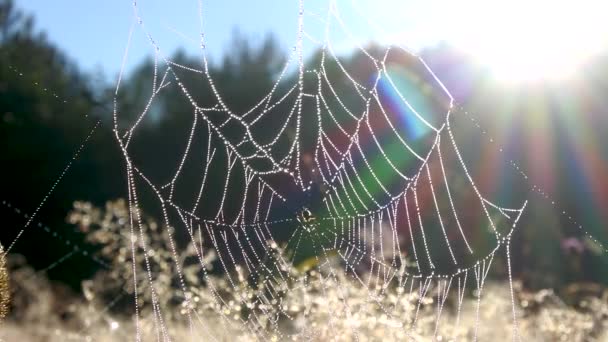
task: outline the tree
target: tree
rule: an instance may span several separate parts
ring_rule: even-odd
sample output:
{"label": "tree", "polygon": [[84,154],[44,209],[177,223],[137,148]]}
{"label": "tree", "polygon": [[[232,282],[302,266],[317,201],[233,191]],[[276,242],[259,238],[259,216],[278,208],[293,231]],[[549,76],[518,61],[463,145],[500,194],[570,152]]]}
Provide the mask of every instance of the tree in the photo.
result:
{"label": "tree", "polygon": [[[45,35],[34,28],[34,19],[17,9],[12,0],[1,0],[0,5],[0,166],[0,192],[2,199],[31,214],[49,193],[55,181],[72,158],[78,147],[89,134],[94,124],[88,117],[99,115],[99,110],[92,99],[93,89],[88,83],[87,78],[62,52],[46,39]],[[72,163],[72,167],[69,171],[70,183],[59,183],[38,214],[38,219],[51,227],[63,237],[78,242],[82,238],[64,223],[66,213],[74,199],[92,195],[101,197],[108,194],[103,188],[104,184],[95,180],[99,161],[92,155],[101,152],[100,148],[90,148],[90,146],[106,146],[102,141],[109,141],[103,132],[98,132],[88,141],[86,153]],[[34,221],[28,228],[11,251],[26,254],[30,263],[37,267],[47,267],[50,260],[56,260],[70,250],[60,238],[44,240],[32,238],[33,234],[43,234]],[[4,206],[0,209],[4,212],[0,239],[7,248],[27,221]],[[92,271],[90,266],[76,258],[65,261],[64,265],[51,273],[52,277],[61,277],[77,285],[82,275]]]}

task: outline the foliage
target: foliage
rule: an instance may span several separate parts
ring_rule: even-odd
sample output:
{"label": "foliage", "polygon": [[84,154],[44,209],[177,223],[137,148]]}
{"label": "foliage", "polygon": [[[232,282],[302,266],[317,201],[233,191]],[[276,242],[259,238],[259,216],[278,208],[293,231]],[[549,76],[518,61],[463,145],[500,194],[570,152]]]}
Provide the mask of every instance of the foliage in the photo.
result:
{"label": "foliage", "polygon": [[[138,297],[138,309],[145,314],[152,313],[155,308],[168,308],[173,311],[188,298],[192,297],[192,292],[203,285],[200,266],[196,263],[200,256],[206,265],[215,260],[214,251],[204,248],[202,239],[191,241],[186,248],[177,250],[174,244],[173,228],[162,225],[147,217],[143,217],[143,222],[131,231],[129,223],[130,217],[128,208],[124,200],[106,202],[105,210],[101,210],[85,202],[76,202],[68,217],[69,222],[76,225],[87,236],[85,241],[100,247],[98,257],[104,261],[105,267],[96,274],[94,278],[83,283],[83,293],[88,300],[102,303],[115,300],[118,296],[124,299],[114,305],[113,311],[127,313],[134,313],[133,302],[134,295]],[[188,287],[180,287],[185,283]],[[132,281],[134,273],[136,280]],[[154,284],[152,289],[150,282]]]}
{"label": "foliage", "polygon": [[[436,284],[432,285],[425,296],[399,288],[367,287],[333,265],[331,275],[323,266],[304,271],[292,267],[288,271],[293,278],[289,291],[281,291],[281,298],[276,301],[263,301],[263,295],[248,283],[245,270],[236,271],[231,281],[228,274],[200,276],[201,266],[196,263],[183,267],[184,279],[191,294],[190,301],[185,301],[182,287],[175,282],[175,255],[180,265],[188,265],[185,256],[191,255],[193,247],[180,248],[174,255],[166,241],[171,232],[144,215],[145,230],[158,232],[145,238],[150,266],[146,266],[145,256],[139,236],[133,239],[128,225],[129,212],[124,201],[107,202],[105,209],[96,208],[85,202],[77,202],[68,219],[86,232],[89,242],[103,246],[96,255],[112,266],[109,270],[101,270],[91,279],[83,282],[85,298],[80,300],[73,292],[59,289],[14,255],[9,263],[15,286],[15,307],[0,333],[0,337],[8,340],[25,339],[33,341],[63,341],[67,339],[105,341],[134,338],[136,331],[133,317],[114,307],[116,298],[126,291],[131,298],[134,290],[127,284],[133,280],[131,241],[136,242],[135,273],[146,274],[148,267],[153,267],[155,294],[149,290],[148,279],[138,277],[140,305],[139,319],[141,340],[152,340],[164,336],[176,340],[189,339],[191,333],[186,315],[191,314],[204,329],[194,329],[194,336],[203,339],[255,341],[263,336],[268,340],[290,340],[292,335],[297,340],[377,341],[388,340],[472,340],[475,333],[480,340],[495,340],[497,336],[512,336],[511,296],[507,283],[490,282],[484,286],[478,314],[476,293],[467,294],[460,309],[454,296],[449,296],[438,316],[438,300]],[[592,291],[572,288],[568,297],[560,297],[550,290],[527,292],[515,283],[518,332],[524,341],[603,341],[608,327],[608,292],[601,287]],[[257,335],[241,322],[256,313],[265,324],[265,331],[256,331]],[[165,317],[166,331],[159,331],[155,319],[160,312]],[[206,264],[212,264],[213,253],[206,251]],[[363,282],[375,276],[361,273]],[[284,253],[276,244],[272,249],[277,253]],[[572,303],[566,304],[561,298],[569,298]],[[155,312],[154,303],[161,309]]]}

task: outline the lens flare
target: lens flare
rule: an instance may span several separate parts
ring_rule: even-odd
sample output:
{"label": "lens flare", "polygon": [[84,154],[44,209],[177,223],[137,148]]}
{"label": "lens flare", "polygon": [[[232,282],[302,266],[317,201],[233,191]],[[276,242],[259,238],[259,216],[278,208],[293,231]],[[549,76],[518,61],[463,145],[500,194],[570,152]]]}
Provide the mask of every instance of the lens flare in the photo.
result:
{"label": "lens flare", "polygon": [[453,31],[451,41],[466,50],[483,64],[487,66],[498,79],[511,82],[533,81],[568,78],[572,76],[588,58],[607,45],[608,28],[603,21],[604,13],[608,13],[608,6],[605,2],[588,0],[578,1],[552,1],[546,0],[530,1],[518,0],[505,2],[501,1],[490,1],[471,0],[459,3],[454,9],[459,22],[448,22],[449,30]]}

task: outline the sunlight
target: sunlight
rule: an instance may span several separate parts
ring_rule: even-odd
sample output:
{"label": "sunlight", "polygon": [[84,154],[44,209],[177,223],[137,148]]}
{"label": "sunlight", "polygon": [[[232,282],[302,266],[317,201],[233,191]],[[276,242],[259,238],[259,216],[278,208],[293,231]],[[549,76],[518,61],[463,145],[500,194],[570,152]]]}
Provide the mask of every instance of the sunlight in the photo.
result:
{"label": "sunlight", "polygon": [[602,21],[602,15],[608,11],[608,6],[604,2],[592,0],[572,1],[557,1],[545,0],[527,1],[521,0],[501,1],[468,0],[460,3],[453,13],[464,13],[454,22],[450,21],[454,43],[464,48],[481,63],[489,68],[496,78],[509,82],[526,82],[543,80],[568,78],[591,56],[607,44],[608,28]]}

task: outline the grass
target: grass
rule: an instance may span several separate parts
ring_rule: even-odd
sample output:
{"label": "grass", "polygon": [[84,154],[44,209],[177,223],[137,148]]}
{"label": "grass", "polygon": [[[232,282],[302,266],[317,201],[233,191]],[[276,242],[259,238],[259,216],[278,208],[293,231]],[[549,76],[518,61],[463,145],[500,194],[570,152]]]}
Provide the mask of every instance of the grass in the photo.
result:
{"label": "grass", "polygon": [[[529,292],[514,281],[515,301],[513,305],[509,283],[495,280],[486,282],[480,295],[469,286],[460,306],[454,284],[444,302],[438,294],[445,288],[445,282],[431,282],[426,295],[420,296],[415,285],[411,293],[408,287],[374,286],[375,277],[361,272],[360,279],[339,270],[344,269],[337,261],[305,271],[293,267],[284,270],[291,281],[272,283],[278,288],[270,300],[268,286],[248,283],[245,269],[238,268],[231,274],[218,273],[201,276],[200,264],[190,262],[199,250],[190,245],[180,249],[179,259],[186,291],[180,285],[167,235],[172,233],[146,218],[143,229],[148,233],[139,236],[149,246],[147,258],[136,255],[134,264],[130,250],[131,236],[124,219],[128,213],[124,201],[111,202],[102,210],[85,203],[78,203],[68,219],[85,231],[90,242],[103,246],[98,255],[110,265],[109,269],[98,272],[93,278],[83,282],[82,293],[75,293],[61,285],[49,281],[44,274],[35,272],[21,256],[9,255],[6,263],[11,280],[11,311],[0,327],[0,339],[7,341],[109,341],[135,340],[138,335],[142,341],[170,340],[175,341],[257,341],[261,340],[364,341],[468,341],[476,338],[482,341],[509,341],[516,335],[525,341],[608,341],[608,292],[600,286],[574,285],[566,291],[567,298],[548,290]],[[207,265],[212,265],[217,258],[210,248],[201,255]],[[153,270],[154,292],[148,284],[147,269]],[[0,272],[0,287],[7,285],[7,272]],[[138,287],[133,286],[132,267],[136,265]],[[134,315],[134,299],[137,293],[139,316]],[[284,253],[277,245],[271,245],[275,253]],[[0,290],[2,300],[6,301],[6,290]],[[515,307],[517,325],[513,324],[513,307]]]}

